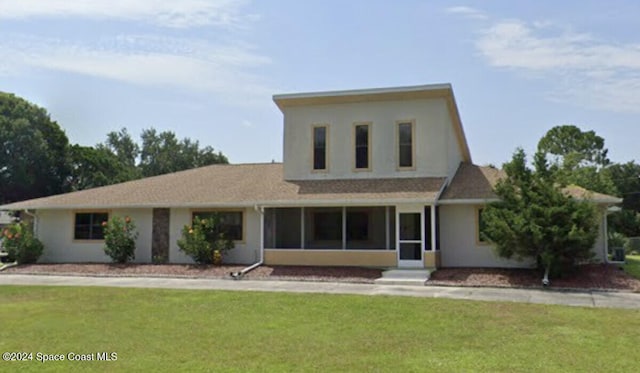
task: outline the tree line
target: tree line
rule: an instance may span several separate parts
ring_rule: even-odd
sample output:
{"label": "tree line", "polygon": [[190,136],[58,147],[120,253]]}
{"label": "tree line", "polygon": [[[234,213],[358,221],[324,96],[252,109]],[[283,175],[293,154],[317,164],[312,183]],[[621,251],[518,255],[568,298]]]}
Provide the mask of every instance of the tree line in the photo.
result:
{"label": "tree line", "polygon": [[0,92],[0,204],[91,188],[213,164],[228,164],[227,156],[209,146],[202,147],[197,141],[187,138],[179,139],[173,131],[158,132],[155,128],[143,129],[140,143],[136,142],[126,128],[108,133],[105,141],[94,146],[71,144],[61,126],[50,118],[46,110],[12,94]]}

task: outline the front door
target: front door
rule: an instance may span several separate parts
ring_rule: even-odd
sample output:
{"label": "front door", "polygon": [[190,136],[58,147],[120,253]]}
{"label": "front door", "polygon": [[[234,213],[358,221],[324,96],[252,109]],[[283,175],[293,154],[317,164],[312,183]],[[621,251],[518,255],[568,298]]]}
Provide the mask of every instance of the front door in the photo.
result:
{"label": "front door", "polygon": [[399,212],[397,218],[397,233],[398,240],[397,244],[398,250],[398,267],[413,268],[423,268],[423,235],[422,228],[424,224],[422,223],[423,217],[423,212]]}

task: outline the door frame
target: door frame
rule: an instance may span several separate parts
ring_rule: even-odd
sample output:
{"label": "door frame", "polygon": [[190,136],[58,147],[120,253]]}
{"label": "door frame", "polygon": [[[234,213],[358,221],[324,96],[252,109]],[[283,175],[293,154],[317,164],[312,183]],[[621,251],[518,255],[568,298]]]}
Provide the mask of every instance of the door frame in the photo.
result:
{"label": "door frame", "polygon": [[[399,268],[424,268],[424,250],[425,246],[424,242],[425,238],[424,223],[425,225],[424,206],[423,204],[421,205],[398,205],[395,207],[396,213],[395,225],[396,235],[397,264]],[[400,240],[400,214],[420,214],[420,240]],[[420,244],[420,258],[412,260],[402,259],[400,257],[400,249],[401,243],[416,243]]]}

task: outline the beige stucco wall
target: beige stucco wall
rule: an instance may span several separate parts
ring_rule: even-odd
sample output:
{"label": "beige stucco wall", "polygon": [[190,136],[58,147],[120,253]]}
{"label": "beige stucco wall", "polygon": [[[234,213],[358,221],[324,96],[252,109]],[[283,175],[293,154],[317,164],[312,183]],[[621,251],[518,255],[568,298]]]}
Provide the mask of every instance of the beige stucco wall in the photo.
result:
{"label": "beige stucco wall", "polygon": [[[470,205],[441,205],[440,210],[441,223],[440,227],[441,263],[443,267],[527,267],[533,265],[532,261],[519,262],[515,260],[508,260],[500,258],[494,253],[491,245],[481,245],[476,242],[476,206]],[[602,262],[605,242],[603,214],[601,210],[599,214],[599,234],[593,249],[596,261]]]}
{"label": "beige stucco wall", "polygon": [[[257,262],[260,257],[260,214],[253,209],[243,209],[245,222],[244,229],[244,241],[235,243],[235,248],[228,252],[224,259],[225,263],[250,264]],[[191,223],[191,218],[192,210],[185,208],[172,208],[170,212],[169,262],[174,263],[193,263],[192,259],[179,250],[177,242],[181,235],[183,226]]]}
{"label": "beige stucco wall", "polygon": [[395,250],[363,250],[359,251],[353,250],[311,250],[289,249],[265,249],[265,264],[270,265],[288,265],[353,266],[390,267],[397,267],[397,254]]}
{"label": "beige stucco wall", "polygon": [[[44,210],[38,212],[37,235],[44,245],[44,250],[39,262],[110,262],[111,260],[104,252],[104,241],[77,241],[73,239],[73,229],[75,217],[75,211],[69,210]],[[136,242],[135,262],[151,262],[151,239],[152,209],[133,209],[127,210],[119,209],[110,211],[111,216],[130,216],[136,224],[139,235]]]}
{"label": "beige stucco wall", "polygon": [[[362,178],[373,178],[397,176],[406,177],[429,176],[439,177],[446,176],[456,167],[460,159],[459,148],[449,149],[457,141],[451,127],[448,109],[445,99],[432,99],[309,106],[305,107],[289,107],[284,109],[284,171],[285,179]],[[415,119],[415,171],[397,171],[396,121]],[[371,147],[372,163],[370,172],[353,172],[354,153],[353,122],[371,122]],[[313,124],[329,124],[328,138],[328,172],[312,172],[312,128]]]}
{"label": "beige stucco wall", "polygon": [[530,263],[524,263],[513,260],[508,260],[498,257],[493,251],[492,246],[488,245],[481,245],[476,242],[476,206],[470,205],[441,205],[439,210],[440,220],[440,258],[442,267],[527,267]]}

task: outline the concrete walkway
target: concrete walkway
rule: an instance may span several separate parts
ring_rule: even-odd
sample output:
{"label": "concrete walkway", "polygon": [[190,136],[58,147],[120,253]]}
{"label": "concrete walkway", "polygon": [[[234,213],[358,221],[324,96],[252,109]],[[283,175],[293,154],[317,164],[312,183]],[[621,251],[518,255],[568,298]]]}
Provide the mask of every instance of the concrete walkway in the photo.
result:
{"label": "concrete walkway", "polygon": [[344,294],[402,296],[459,299],[469,300],[515,302],[589,307],[640,309],[640,293],[588,291],[581,292],[549,290],[496,288],[386,285],[291,281],[254,280],[194,279],[143,277],[96,277],[39,275],[0,274],[0,285],[37,285],[60,286],[89,286],[182,289],[249,291]]}

